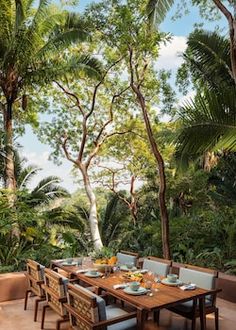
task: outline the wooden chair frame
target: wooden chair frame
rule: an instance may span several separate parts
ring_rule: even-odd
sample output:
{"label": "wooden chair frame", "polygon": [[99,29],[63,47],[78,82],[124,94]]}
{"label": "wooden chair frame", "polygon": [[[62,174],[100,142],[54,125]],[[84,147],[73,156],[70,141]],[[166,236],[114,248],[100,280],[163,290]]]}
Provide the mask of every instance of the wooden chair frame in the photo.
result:
{"label": "wooden chair frame", "polygon": [[64,284],[63,277],[54,271],[46,268],[45,271],[45,281],[43,285],[43,289],[45,290],[46,296],[47,304],[43,306],[42,316],[41,323],[41,329],[44,329],[44,326],[46,311],[49,307],[53,309],[60,317],[61,318],[56,321],[56,330],[60,330],[60,325],[61,323],[69,321],[68,313],[64,314],[63,312],[64,308],[64,303],[68,302],[67,301],[67,297],[65,292],[64,291]]}
{"label": "wooden chair frame", "polygon": [[144,259],[148,259],[154,261],[167,264],[168,265],[171,267],[172,263],[172,260],[165,259],[153,256],[147,256],[149,257],[144,257]]}
{"label": "wooden chair frame", "polygon": [[[195,330],[196,328],[196,319],[200,317],[200,315],[198,305],[198,300],[194,298],[193,302],[193,306],[191,312],[177,311],[174,306],[167,309],[182,316],[188,319],[192,320],[191,330]],[[215,330],[219,330],[219,309],[216,307],[216,303],[217,293],[213,293],[212,296],[212,305],[210,306],[205,306],[205,313],[208,314],[214,313],[215,315]],[[218,272],[214,270],[207,268],[186,264],[184,264],[184,268],[197,271],[202,272],[213,275],[216,279],[218,275]],[[158,316],[157,319],[159,318]]]}
{"label": "wooden chair frame", "polygon": [[[68,302],[65,306],[70,316],[70,321],[71,329],[74,329],[75,323],[75,319],[78,320],[84,324],[85,324],[86,328],[86,329],[93,330],[106,329],[107,326],[124,321],[128,320],[137,316],[137,312],[130,311],[128,314],[103,321],[98,321],[97,302],[95,297],[91,297],[88,293],[79,291],[79,289],[74,286],[70,284],[68,286],[68,298],[69,296]],[[71,298],[77,300],[82,299],[88,302],[88,305],[94,310],[95,316],[95,320],[94,322],[85,316],[80,314],[79,311],[74,307],[69,304]]]}
{"label": "wooden chair frame", "polygon": [[29,287],[26,291],[25,295],[24,306],[24,310],[26,310],[28,301],[29,294],[33,294],[37,296],[38,297],[35,301],[34,312],[34,322],[38,321],[37,320],[38,309],[39,303],[46,300],[45,292],[44,291],[42,286],[44,282],[41,275],[41,271],[42,269],[40,264],[33,260],[29,259],[27,259],[27,265],[26,263],[27,271],[25,274],[27,278]]}

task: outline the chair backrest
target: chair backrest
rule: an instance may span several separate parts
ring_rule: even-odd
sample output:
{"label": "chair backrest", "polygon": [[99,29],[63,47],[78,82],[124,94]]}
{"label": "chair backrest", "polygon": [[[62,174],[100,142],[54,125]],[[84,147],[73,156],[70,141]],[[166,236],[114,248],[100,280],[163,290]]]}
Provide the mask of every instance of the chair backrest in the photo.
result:
{"label": "chair backrest", "polygon": [[179,274],[179,278],[183,283],[187,283],[189,282],[194,283],[199,287],[208,290],[214,289],[215,287],[215,283],[216,275],[215,273],[203,272],[198,270],[186,268],[180,268]]}
{"label": "chair backrest", "polygon": [[137,263],[139,255],[138,253],[135,253],[127,251],[121,251],[117,253],[117,262],[120,264],[124,264],[133,263],[135,267],[137,264]]}
{"label": "chair backrest", "polygon": [[35,294],[40,297],[44,297],[45,295],[43,288],[42,290],[42,286],[44,279],[44,269],[46,268],[34,260],[28,259],[26,265],[27,272],[26,275],[28,281],[29,289]]}
{"label": "chair backrest", "polygon": [[162,276],[166,276],[169,272],[171,264],[171,261],[169,260],[153,257],[147,257],[149,258],[144,258],[143,265],[143,269],[147,269],[152,272]]}
{"label": "chair backrest", "polygon": [[77,330],[90,330],[93,323],[97,323],[97,322],[106,320],[106,308],[104,299],[93,293],[87,289],[79,285],[74,285],[68,284],[68,304],[72,312],[69,311],[70,323],[72,327],[76,327]]}
{"label": "chair backrest", "polygon": [[67,278],[61,275],[50,269],[45,268],[45,275],[43,288],[44,288],[46,295],[46,299],[49,306],[61,316],[63,316],[67,314],[67,312],[63,304],[68,301],[67,300],[67,285],[69,281]]}

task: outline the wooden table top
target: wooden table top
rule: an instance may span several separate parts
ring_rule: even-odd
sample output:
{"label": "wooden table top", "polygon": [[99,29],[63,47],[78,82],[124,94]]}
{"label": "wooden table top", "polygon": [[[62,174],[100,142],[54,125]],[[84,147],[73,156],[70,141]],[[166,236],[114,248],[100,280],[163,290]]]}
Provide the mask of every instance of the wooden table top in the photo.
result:
{"label": "wooden table top", "polygon": [[155,309],[159,309],[172,306],[192,299],[201,298],[212,293],[217,291],[213,290],[208,290],[197,288],[194,290],[184,291],[177,287],[173,287],[165,285],[161,283],[155,283],[155,288],[151,290],[153,294],[152,296],[146,295],[134,296],[126,293],[121,289],[115,289],[112,287],[116,284],[119,284],[127,282],[127,280],[123,279],[124,272],[118,272],[111,274],[107,277],[102,277],[94,278],[88,277],[83,273],[77,273],[78,270],[88,268],[95,268],[91,262],[92,261],[88,261],[81,266],[62,266],[60,260],[54,260],[50,263],[54,266],[57,266],[70,273],[74,276],[90,285],[98,287],[105,290],[112,295],[122,300],[126,301],[135,306],[150,311]]}

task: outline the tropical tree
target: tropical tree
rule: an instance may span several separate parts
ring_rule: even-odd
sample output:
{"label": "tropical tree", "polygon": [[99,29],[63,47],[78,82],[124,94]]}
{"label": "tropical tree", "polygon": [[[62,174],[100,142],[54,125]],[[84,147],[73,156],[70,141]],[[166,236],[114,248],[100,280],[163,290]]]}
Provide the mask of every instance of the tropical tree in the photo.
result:
{"label": "tropical tree", "polygon": [[[0,20],[1,24],[0,39],[0,97],[1,101],[0,106],[3,119],[3,124],[5,135],[5,168],[6,188],[14,191],[16,187],[16,180],[14,175],[13,126],[13,119],[15,119],[15,123],[19,123],[26,110],[27,104],[26,89],[30,86],[35,88],[38,84],[47,83],[60,76],[75,69],[79,66],[84,68],[90,65],[90,60],[86,55],[78,56],[78,55],[64,62],[62,53],[68,46],[79,40],[84,40],[87,36],[84,27],[82,23],[75,14],[71,14],[54,6],[50,5],[51,0],[40,0],[36,9],[32,0],[0,0]],[[18,105],[20,99],[22,102],[22,111]]]}
{"label": "tropical tree", "polygon": [[[144,2],[137,0],[135,1],[129,1],[125,4],[121,1],[116,1],[106,2],[91,7],[91,12],[88,12],[89,17],[96,16],[95,23],[96,27],[101,30],[104,37],[104,41],[112,45],[113,49],[124,57],[125,69],[129,78],[129,84],[132,91],[135,102],[141,110],[142,116],[145,124],[146,132],[150,147],[156,162],[156,170],[158,173],[159,183],[159,189],[158,198],[162,227],[163,254],[165,258],[170,258],[169,237],[169,223],[165,197],[166,189],[165,167],[163,158],[156,140],[154,136],[150,113],[152,108],[159,102],[158,93],[160,90],[160,84],[155,71],[154,62],[158,57],[158,47],[161,41],[165,39],[165,34],[161,35],[158,31],[150,28],[145,9],[147,1]],[[95,15],[99,8],[101,15]]]}
{"label": "tropical tree", "polygon": [[[212,12],[217,9],[226,19],[228,24],[229,30],[230,56],[231,66],[230,75],[236,84],[236,19],[235,14],[236,8],[236,4],[234,0],[228,0],[224,1],[218,0],[190,0],[189,2],[190,4],[199,6],[202,16],[206,17],[210,13],[210,18],[212,18]],[[149,0],[146,8],[149,19],[152,27],[161,22],[165,15],[171,7],[175,1],[173,0]],[[186,3],[184,0],[183,4],[186,8]]]}
{"label": "tropical tree", "polygon": [[186,65],[192,76],[194,82],[197,87],[197,94],[195,98],[184,105],[180,110],[179,115],[183,123],[183,127],[178,135],[177,146],[177,158],[185,161],[213,150],[225,149],[234,151],[236,147],[236,93],[234,81],[230,74],[230,46],[228,41],[214,33],[209,34],[203,31],[196,31],[189,38],[187,51],[184,56]]}

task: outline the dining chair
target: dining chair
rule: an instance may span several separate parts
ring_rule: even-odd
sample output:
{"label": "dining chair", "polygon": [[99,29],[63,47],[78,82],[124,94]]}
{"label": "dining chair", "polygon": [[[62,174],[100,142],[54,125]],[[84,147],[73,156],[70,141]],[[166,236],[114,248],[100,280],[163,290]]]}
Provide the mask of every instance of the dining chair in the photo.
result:
{"label": "dining chair", "polygon": [[71,328],[77,330],[91,330],[95,329],[120,330],[135,330],[137,322],[136,315],[137,313],[127,308],[125,309],[116,304],[106,306],[105,301],[103,298],[93,293],[85,288],[76,284],[74,285],[68,284],[68,303],[64,305],[68,311],[69,315]]}
{"label": "dining chair", "polygon": [[[186,283],[190,282],[196,284],[196,286],[207,290],[211,290],[215,288],[215,283],[217,276],[217,272],[213,270],[206,269],[197,267],[197,266],[186,265],[185,268],[180,268],[179,274],[179,278],[181,282]],[[180,315],[184,317],[192,320],[192,330],[195,330],[196,326],[196,318],[200,317],[199,308],[199,300],[193,300],[187,302],[181,303],[173,307],[167,308],[171,311]],[[205,314],[215,313],[215,329],[218,330],[219,328],[219,312],[216,306],[216,297],[217,293],[212,293],[214,294],[208,295],[205,299]]]}
{"label": "dining chair", "polygon": [[126,251],[121,250],[121,251],[117,253],[117,263],[120,264],[124,264],[122,265],[129,264],[134,264],[134,266],[137,266],[138,258],[139,258],[139,254],[137,253]]}
{"label": "dining chair", "polygon": [[26,290],[24,304],[24,310],[28,309],[27,308],[28,299],[29,293],[38,296],[35,300],[34,311],[34,320],[36,323],[37,319],[38,307],[39,303],[46,300],[46,298],[45,293],[42,287],[42,285],[44,282],[44,269],[46,268],[34,260],[28,259],[26,265],[26,271],[25,275],[26,275],[28,283],[28,289]]}
{"label": "dining chair", "polygon": [[45,328],[44,327],[44,323],[45,319],[46,311],[49,308],[53,309],[60,317],[56,322],[56,330],[60,330],[60,324],[69,320],[68,314],[66,309],[64,305],[67,301],[67,286],[69,279],[65,277],[50,269],[45,268],[44,275],[44,283],[42,286],[46,294],[46,298],[47,304],[43,306],[41,325],[41,329]]}
{"label": "dining chair", "polygon": [[151,257],[144,258],[142,268],[162,276],[166,277],[169,272],[172,262],[173,261],[165,259],[149,256]]}

